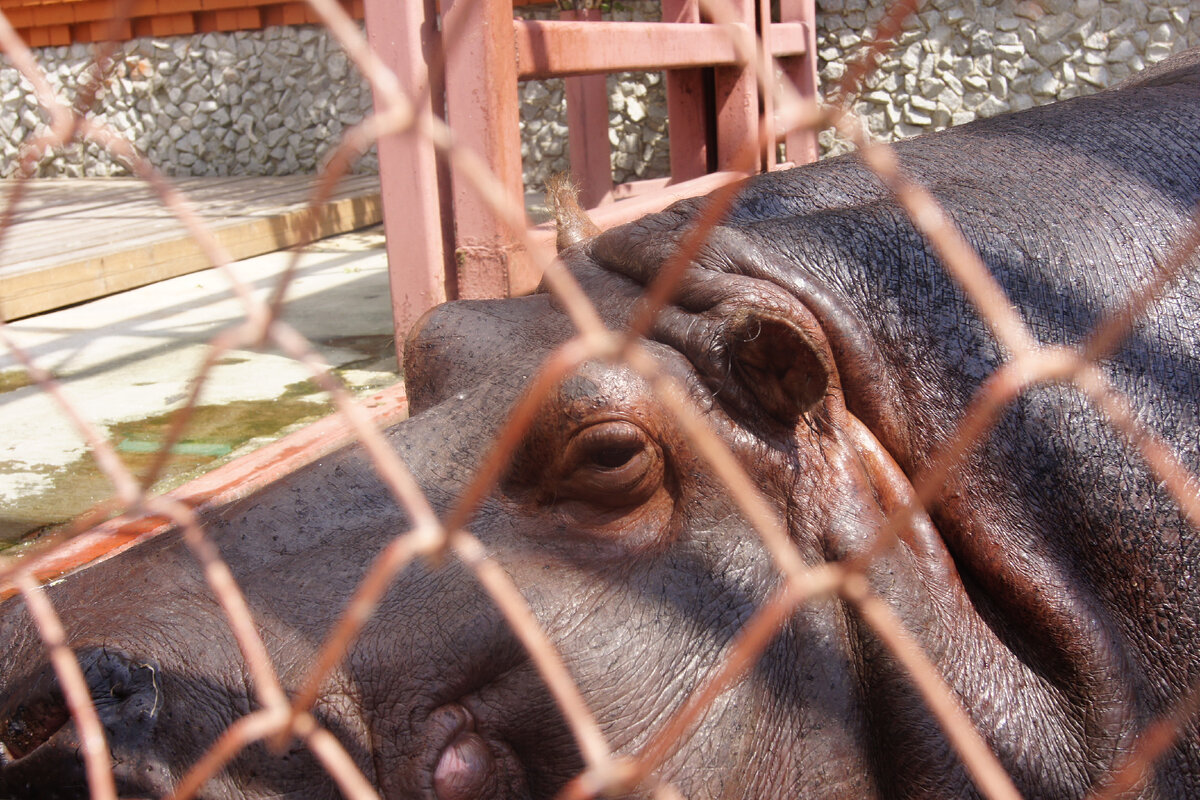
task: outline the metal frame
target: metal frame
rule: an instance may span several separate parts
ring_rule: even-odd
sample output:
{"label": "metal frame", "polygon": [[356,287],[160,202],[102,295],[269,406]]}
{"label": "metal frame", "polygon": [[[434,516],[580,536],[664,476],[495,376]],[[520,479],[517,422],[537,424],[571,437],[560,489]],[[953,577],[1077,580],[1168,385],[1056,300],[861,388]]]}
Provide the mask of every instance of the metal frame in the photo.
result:
{"label": "metal frame", "polygon": [[[734,0],[739,20],[733,26],[702,23],[697,0],[663,0],[663,22],[604,22],[594,10],[561,12],[557,21],[513,20],[511,0],[443,0],[439,16],[434,0],[396,4],[365,0],[369,40],[406,86],[430,111],[451,121],[458,143],[478,151],[510,193],[512,203],[523,203],[517,82],[565,76],[572,171],[582,188],[581,202],[604,228],[661,208],[680,197],[702,193],[746,173],[733,171],[738,165],[755,164],[755,171],[776,168],[777,131],[762,121],[773,119],[770,97],[761,97],[752,71],[739,58],[733,37],[759,35],[803,96],[817,97],[814,0],[781,0],[782,22],[771,22],[769,0]],[[411,136],[395,136],[380,144],[380,165],[398,345],[420,313],[446,299],[499,297],[531,291],[541,277],[529,256],[463,177],[446,171],[429,144]],[[613,186],[609,161],[608,112],[604,75],[612,72],[666,70],[671,147],[671,178]],[[785,137],[788,163],[815,161],[816,144],[813,132],[798,132]],[[443,40],[451,43],[445,56],[439,51]]]}

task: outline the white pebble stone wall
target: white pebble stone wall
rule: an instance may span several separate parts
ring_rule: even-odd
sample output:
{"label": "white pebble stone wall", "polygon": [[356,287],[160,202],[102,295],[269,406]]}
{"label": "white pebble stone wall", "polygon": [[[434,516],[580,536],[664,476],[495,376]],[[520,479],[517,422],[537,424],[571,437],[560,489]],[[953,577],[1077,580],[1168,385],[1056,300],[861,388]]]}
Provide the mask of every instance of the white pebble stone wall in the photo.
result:
{"label": "white pebble stone wall", "polygon": [[[314,26],[271,27],[260,31],[137,40],[120,46],[117,67],[100,96],[99,116],[130,139],[163,170],[174,175],[290,174],[315,172],[340,133],[371,111],[371,92],[324,29]],[[867,84],[855,108],[872,134],[884,140],[895,140],[997,114],[1093,92],[1184,49],[1200,45],[1200,6],[1187,0],[926,0]],[[667,175],[669,158],[664,80],[660,72],[608,76],[613,175],[617,182]],[[538,191],[547,176],[570,168],[562,80],[521,83],[522,156],[527,191]],[[817,0],[821,86],[833,87],[883,15],[888,0]],[[10,65],[0,62],[0,178],[17,170],[17,147],[44,121],[26,83]],[[39,176],[97,176],[127,174],[126,168],[96,146],[89,145],[42,160]],[[37,54],[51,81],[69,99],[90,60],[88,46],[39,48]],[[617,3],[610,18],[652,20],[660,15],[655,0]],[[849,146],[827,130],[820,135],[824,155],[844,152]],[[357,161],[357,171],[378,170],[374,149]],[[531,17],[553,17],[553,7],[526,7],[518,12]]]}
{"label": "white pebble stone wall", "polygon": [[[116,65],[99,98],[97,116],[134,143],[157,167],[172,175],[277,175],[313,173],[344,129],[360,121],[371,109],[371,93],[334,40],[320,26],[270,27],[261,31],[221,33],[129,41],[119,46]],[[26,81],[8,63],[0,64],[0,176],[8,177],[16,173],[18,146],[44,121]],[[71,103],[85,70],[89,70],[91,47],[80,45],[40,48],[35,54],[61,99]],[[101,176],[129,174],[126,168],[97,146],[90,144],[42,160],[37,171],[40,176]],[[379,169],[373,149],[356,163],[357,172]]]}
{"label": "white pebble stone wall", "polygon": [[[1097,91],[1175,53],[1200,45],[1200,6],[1192,0],[929,0],[907,22],[895,46],[869,80],[855,109],[873,136],[889,141]],[[854,54],[885,13],[886,0],[818,0],[818,49],[822,87],[834,87],[845,73],[847,56]],[[823,155],[836,154],[850,148],[830,131],[820,134]]]}

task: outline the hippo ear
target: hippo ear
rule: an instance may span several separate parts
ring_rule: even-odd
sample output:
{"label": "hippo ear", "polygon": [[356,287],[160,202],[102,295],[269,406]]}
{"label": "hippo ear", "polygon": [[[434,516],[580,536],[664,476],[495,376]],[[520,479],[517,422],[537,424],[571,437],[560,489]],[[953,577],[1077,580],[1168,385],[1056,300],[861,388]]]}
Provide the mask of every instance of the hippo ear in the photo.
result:
{"label": "hippo ear", "polygon": [[556,223],[556,251],[561,252],[571,246],[587,240],[600,233],[600,229],[588,216],[578,202],[579,189],[570,176],[564,173],[557,173],[546,180],[546,196],[547,204],[553,212]]}
{"label": "hippo ear", "polygon": [[727,326],[725,336],[733,375],[739,382],[743,390],[755,398],[764,410],[779,421],[791,426],[805,413],[822,401],[830,382],[831,368],[828,352],[817,334],[807,331],[786,318],[759,311],[749,313]]}

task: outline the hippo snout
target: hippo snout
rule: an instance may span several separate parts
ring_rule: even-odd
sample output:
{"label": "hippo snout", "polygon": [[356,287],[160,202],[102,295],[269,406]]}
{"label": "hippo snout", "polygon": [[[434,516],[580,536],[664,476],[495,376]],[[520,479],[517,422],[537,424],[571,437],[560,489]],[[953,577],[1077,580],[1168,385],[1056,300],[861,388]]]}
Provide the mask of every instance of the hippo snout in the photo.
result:
{"label": "hippo snout", "polygon": [[[45,775],[50,774],[61,776],[53,797],[88,796],[79,737],[59,681],[51,665],[47,663],[26,678],[15,681],[0,707],[0,796],[46,797]],[[77,653],[92,701],[113,752],[136,752],[153,733],[162,706],[157,666],[105,648],[91,648]]]}

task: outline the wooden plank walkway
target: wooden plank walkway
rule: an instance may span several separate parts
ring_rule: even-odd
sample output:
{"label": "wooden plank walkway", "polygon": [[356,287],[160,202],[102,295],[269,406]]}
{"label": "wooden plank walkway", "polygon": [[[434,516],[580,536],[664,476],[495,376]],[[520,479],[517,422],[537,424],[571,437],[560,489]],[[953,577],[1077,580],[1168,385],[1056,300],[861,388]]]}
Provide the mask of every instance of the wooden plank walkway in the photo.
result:
{"label": "wooden plank walkway", "polygon": [[[0,237],[0,314],[5,319],[20,318],[212,266],[178,221],[140,180],[128,178],[102,179],[45,179],[32,181],[16,212],[14,225]],[[298,243],[304,213],[317,181],[315,176],[183,178],[174,181],[235,260],[286,248]],[[345,177],[331,200],[318,210],[318,239],[372,225],[382,221],[379,176],[371,174]],[[0,198],[0,213],[9,203],[7,186]]]}

